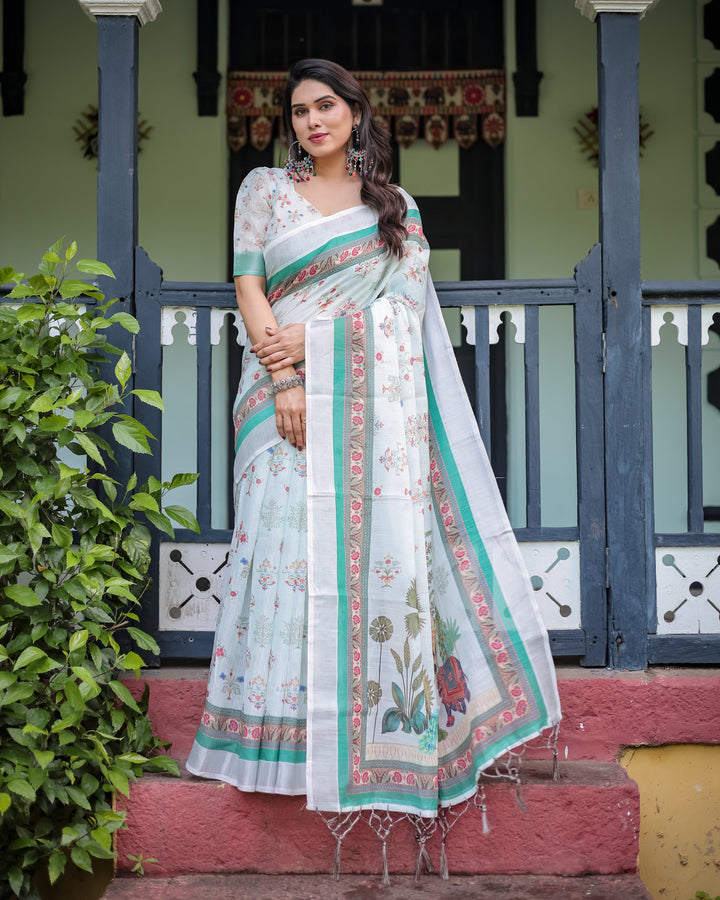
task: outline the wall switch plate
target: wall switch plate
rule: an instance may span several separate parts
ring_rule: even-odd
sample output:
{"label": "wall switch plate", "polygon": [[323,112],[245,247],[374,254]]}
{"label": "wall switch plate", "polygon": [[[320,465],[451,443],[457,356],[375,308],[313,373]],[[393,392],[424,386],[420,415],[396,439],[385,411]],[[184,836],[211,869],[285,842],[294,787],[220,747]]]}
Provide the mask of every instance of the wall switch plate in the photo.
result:
{"label": "wall switch plate", "polygon": [[578,209],[597,209],[599,206],[599,188],[578,188]]}

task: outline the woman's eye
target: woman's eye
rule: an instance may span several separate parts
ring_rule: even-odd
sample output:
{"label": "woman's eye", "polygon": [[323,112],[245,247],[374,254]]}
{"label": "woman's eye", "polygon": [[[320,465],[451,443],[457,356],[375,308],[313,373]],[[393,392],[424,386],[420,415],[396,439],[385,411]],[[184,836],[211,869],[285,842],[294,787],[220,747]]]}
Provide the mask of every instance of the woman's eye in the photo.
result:
{"label": "woman's eye", "polygon": [[332,103],[328,102],[322,104],[320,108],[323,110],[332,108]]}

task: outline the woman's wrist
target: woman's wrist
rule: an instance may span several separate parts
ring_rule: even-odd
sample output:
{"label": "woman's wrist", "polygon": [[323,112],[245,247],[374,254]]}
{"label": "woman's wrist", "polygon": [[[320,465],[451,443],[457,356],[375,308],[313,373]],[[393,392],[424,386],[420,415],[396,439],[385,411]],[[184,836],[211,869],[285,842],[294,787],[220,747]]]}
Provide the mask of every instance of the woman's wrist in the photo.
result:
{"label": "woman's wrist", "polygon": [[269,393],[274,396],[280,392],[295,387],[303,387],[305,379],[304,373],[302,371],[275,381],[269,386]]}
{"label": "woman's wrist", "polygon": [[274,383],[283,379],[291,377],[297,374],[295,367],[291,365],[290,366],[286,366],[281,369],[271,371],[269,373]]}

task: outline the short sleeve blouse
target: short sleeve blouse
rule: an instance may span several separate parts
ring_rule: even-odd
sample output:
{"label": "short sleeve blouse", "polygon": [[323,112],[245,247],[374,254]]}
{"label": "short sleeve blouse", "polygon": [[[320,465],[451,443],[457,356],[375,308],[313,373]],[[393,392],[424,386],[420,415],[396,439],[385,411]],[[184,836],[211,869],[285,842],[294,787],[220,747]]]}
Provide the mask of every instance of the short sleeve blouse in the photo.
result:
{"label": "short sleeve blouse", "polygon": [[269,181],[269,170],[265,168],[258,168],[249,173],[242,183],[237,195],[234,218],[234,250],[233,275],[255,275],[266,277],[263,253],[267,238],[268,227],[273,215],[272,206],[272,187]]}

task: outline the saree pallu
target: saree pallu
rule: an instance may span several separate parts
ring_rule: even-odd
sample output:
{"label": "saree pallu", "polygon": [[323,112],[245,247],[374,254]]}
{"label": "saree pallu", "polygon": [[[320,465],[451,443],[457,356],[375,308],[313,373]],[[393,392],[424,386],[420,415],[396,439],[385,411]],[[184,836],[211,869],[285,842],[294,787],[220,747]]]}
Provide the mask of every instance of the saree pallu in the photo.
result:
{"label": "saree pallu", "polygon": [[[269,379],[253,355],[247,353],[236,408],[236,525],[229,586],[222,604],[227,608],[233,583],[250,611],[257,605],[262,567],[284,565],[244,530],[253,479],[292,498],[303,492],[307,504],[306,545],[292,549],[291,557],[305,551],[301,600],[307,604],[299,686],[307,716],[285,720],[269,715],[268,702],[247,713],[248,686],[235,670],[238,691],[223,694],[211,671],[207,706],[188,768],[252,789],[257,772],[263,773],[255,789],[307,794],[307,808],[331,812],[379,809],[430,817],[476,793],[478,775],[499,757],[559,722],[560,710],[548,639],[464,389],[427,267],[428,249],[417,209],[410,197],[404,258],[397,260],[382,249],[375,214],[364,206],[308,221],[268,242],[264,249],[268,298],[279,323],[306,322],[307,468],[293,480],[301,456],[277,436]],[[284,446],[286,481],[265,473],[269,461]],[[275,556],[286,552],[284,535]]]}

